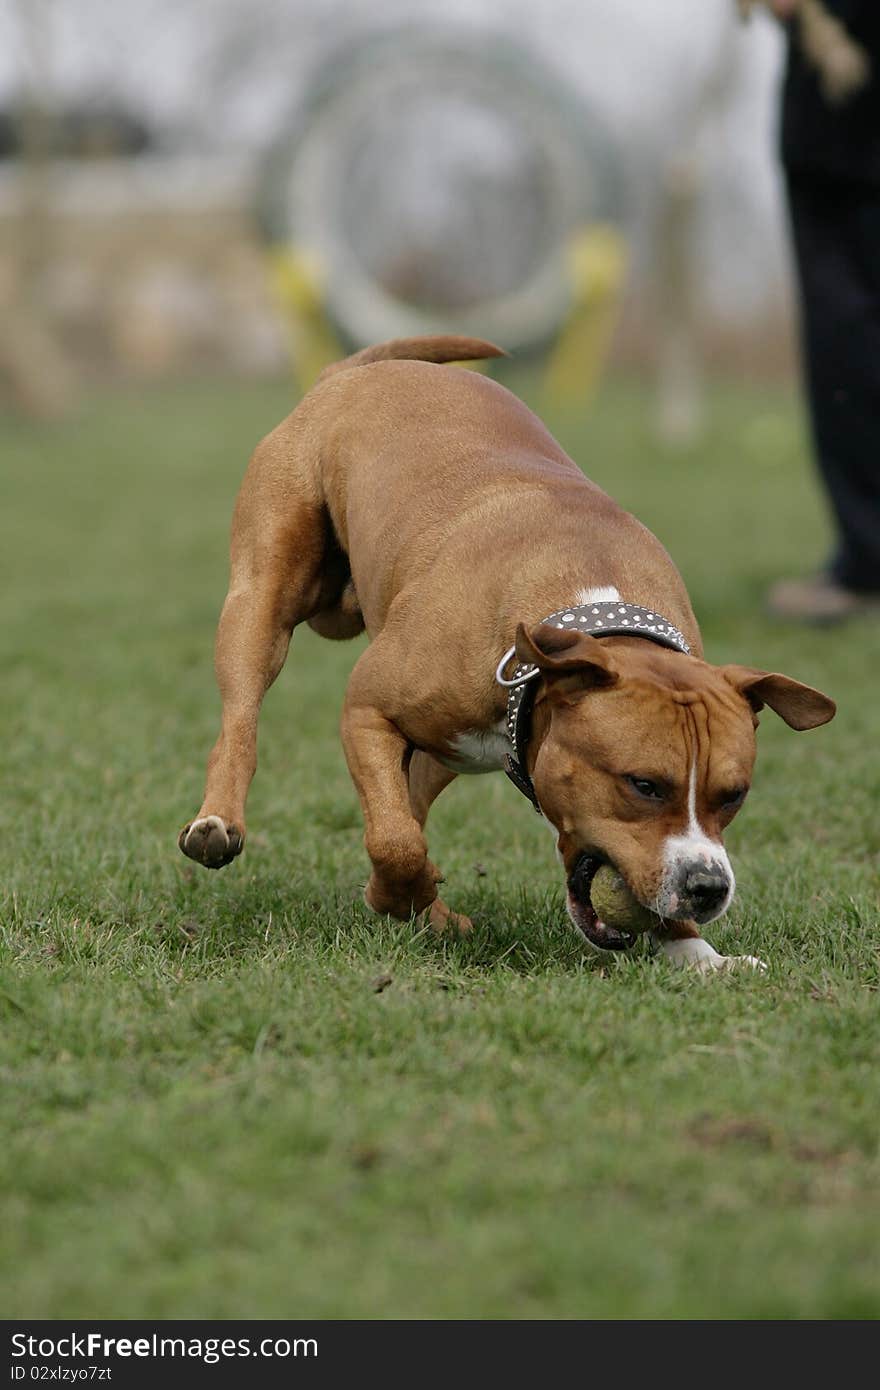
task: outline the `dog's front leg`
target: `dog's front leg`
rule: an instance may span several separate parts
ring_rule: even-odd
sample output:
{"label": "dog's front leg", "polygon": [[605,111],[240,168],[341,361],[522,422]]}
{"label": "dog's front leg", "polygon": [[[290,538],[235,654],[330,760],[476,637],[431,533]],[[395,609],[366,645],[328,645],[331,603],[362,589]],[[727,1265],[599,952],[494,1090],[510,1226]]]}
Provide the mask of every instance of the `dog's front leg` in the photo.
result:
{"label": "dog's front leg", "polygon": [[470,921],[451,912],[436,895],[440,873],[428,859],[426,839],[411,807],[407,769],[412,747],[397,727],[375,704],[366,703],[353,676],[342,719],[342,740],[349,769],[360,800],[365,824],[364,843],[372,865],[372,873],[365,890],[365,901],[374,911],[404,919],[423,912],[435,931],[452,927],[468,930]]}
{"label": "dog's front leg", "polygon": [[652,940],[660,953],[677,966],[694,968],[702,974],[744,966],[763,971],[769,968],[759,958],[747,955],[726,957],[717,952],[701,935],[696,923],[688,921],[666,923],[662,931],[652,933]]}

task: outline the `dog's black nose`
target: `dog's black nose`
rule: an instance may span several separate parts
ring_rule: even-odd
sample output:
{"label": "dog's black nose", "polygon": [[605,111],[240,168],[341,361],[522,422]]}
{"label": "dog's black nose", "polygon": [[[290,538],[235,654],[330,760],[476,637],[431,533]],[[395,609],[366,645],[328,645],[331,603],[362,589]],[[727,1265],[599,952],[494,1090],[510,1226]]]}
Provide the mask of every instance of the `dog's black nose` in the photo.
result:
{"label": "dog's black nose", "polygon": [[711,915],[724,902],[730,887],[730,881],[724,872],[702,867],[688,871],[683,887],[685,896],[691,904],[694,915],[700,917]]}

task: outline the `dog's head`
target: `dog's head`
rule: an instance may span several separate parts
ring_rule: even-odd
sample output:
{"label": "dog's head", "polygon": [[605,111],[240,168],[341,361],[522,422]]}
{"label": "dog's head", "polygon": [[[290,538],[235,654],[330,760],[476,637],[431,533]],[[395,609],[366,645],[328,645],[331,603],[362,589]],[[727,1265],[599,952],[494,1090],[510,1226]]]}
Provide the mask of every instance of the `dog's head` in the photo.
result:
{"label": "dog's head", "polygon": [[721,837],[748,794],[754,762],[757,713],[766,704],[794,729],[807,730],[831,720],[837,707],[827,696],[788,677],[741,666],[718,667],[638,638],[617,638],[606,644],[587,634],[541,624],[529,631],[519,625],[515,651],[521,663],[537,665],[542,677],[535,703],[529,768],[541,808],[555,829],[568,884],[568,910],[574,922],[594,944],[613,949],[629,944],[627,938],[599,922],[590,902],[590,880],[601,862],[613,864],[642,904],[665,919],[709,922],[726,910],[734,894],[734,877]]}

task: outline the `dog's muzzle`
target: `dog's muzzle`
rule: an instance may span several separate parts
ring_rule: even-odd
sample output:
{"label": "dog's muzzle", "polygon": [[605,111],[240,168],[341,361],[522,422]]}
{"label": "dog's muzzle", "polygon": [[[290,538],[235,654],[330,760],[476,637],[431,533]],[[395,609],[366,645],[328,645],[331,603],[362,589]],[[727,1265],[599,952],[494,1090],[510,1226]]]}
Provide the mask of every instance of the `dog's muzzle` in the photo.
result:
{"label": "dog's muzzle", "polygon": [[733,885],[731,877],[723,865],[716,863],[701,862],[683,865],[679,873],[675,891],[678,899],[676,918],[691,919],[700,924],[708,923],[721,914],[728,904]]}

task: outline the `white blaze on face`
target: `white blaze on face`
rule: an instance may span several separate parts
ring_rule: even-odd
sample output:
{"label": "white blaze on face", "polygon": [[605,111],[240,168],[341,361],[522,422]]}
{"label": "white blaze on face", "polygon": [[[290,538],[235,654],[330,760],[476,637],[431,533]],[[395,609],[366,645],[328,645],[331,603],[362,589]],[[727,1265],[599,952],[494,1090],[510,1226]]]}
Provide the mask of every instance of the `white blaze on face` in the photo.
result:
{"label": "white blaze on face", "polygon": [[725,874],[729,882],[728,894],[713,917],[721,916],[729,906],[735,891],[734,875],[727,853],[719,841],[711,839],[699,824],[696,812],[696,789],[697,767],[695,758],[690,770],[688,793],[688,820],[684,832],[667,837],[663,849],[663,874],[654,909],[662,917],[675,919],[681,902],[677,890],[685,868],[701,864],[717,869]]}

